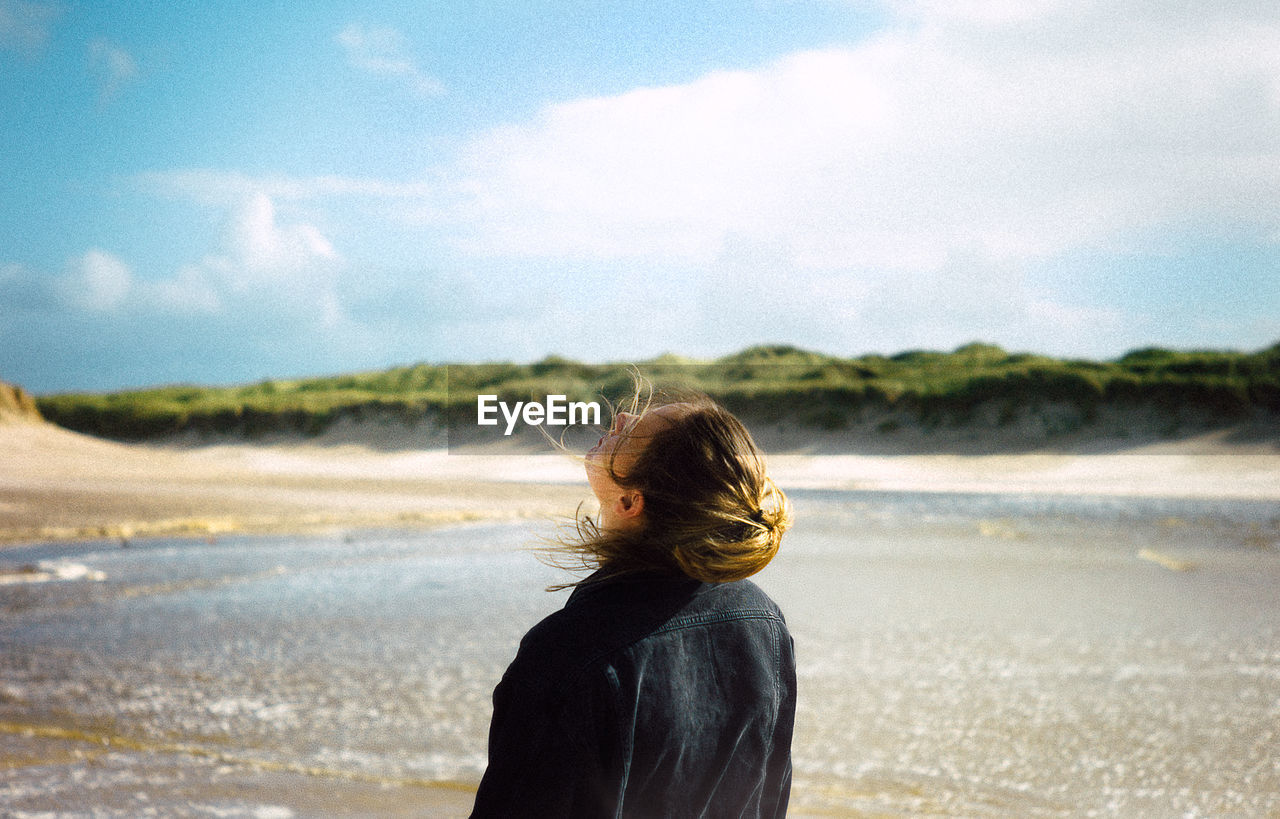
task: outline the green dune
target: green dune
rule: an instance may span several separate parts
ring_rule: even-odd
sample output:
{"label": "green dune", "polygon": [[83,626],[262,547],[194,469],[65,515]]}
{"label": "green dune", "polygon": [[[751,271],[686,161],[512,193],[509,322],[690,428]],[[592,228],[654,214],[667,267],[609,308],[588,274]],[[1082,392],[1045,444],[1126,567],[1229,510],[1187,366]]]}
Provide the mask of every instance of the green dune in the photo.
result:
{"label": "green dune", "polygon": [[119,440],[159,439],[186,433],[254,437],[272,432],[320,434],[339,421],[416,424],[474,423],[476,394],[494,394],[509,402],[562,394],[573,400],[617,399],[630,391],[632,367],[658,388],[702,390],[752,421],[831,431],[859,428],[888,436],[904,428],[975,430],[1009,428],[1036,417],[1048,435],[1088,431],[1117,413],[1128,413],[1160,435],[1280,420],[1280,343],[1256,352],[1139,349],[1112,361],[1064,360],[975,343],[947,352],[923,350],[845,358],[784,346],[759,346],[709,361],[667,355],[641,362],[590,364],[553,356],[534,363],[425,364],[327,377],[267,381],[232,387],[179,385],[109,393],[75,393],[40,396],[36,403],[46,419],[72,430]]}

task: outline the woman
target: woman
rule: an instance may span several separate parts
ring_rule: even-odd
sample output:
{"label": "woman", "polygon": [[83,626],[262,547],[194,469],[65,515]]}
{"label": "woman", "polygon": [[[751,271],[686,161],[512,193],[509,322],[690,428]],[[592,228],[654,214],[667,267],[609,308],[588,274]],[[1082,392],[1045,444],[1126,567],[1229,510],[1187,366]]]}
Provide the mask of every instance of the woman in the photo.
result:
{"label": "woman", "polygon": [[478,791],[473,817],[569,817],[784,816],[791,780],[790,749],[796,695],[793,644],[778,607],[757,587],[744,579],[770,562],[791,519],[789,501],[765,474],[762,458],[741,422],[706,398],[616,415],[612,426],[586,456],[586,476],[601,506],[597,521],[582,520],[567,549],[596,571],[575,588],[564,608],[543,620],[524,637],[516,657],[495,690],[488,767]]}

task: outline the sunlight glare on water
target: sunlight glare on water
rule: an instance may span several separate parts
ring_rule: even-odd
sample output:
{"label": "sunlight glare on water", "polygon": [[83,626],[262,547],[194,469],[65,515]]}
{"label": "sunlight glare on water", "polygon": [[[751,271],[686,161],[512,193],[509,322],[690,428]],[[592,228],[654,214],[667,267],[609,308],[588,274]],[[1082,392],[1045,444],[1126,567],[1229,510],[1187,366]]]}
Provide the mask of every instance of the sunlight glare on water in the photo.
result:
{"label": "sunlight glare on water", "polygon": [[[1280,509],[1255,503],[825,492],[794,492],[798,521],[777,561],[757,578],[784,608],[796,639],[800,680],[792,814],[1003,815],[1265,814],[1280,810],[1280,601]],[[545,529],[525,521],[416,532],[357,532],[325,536],[82,544],[49,544],[7,550],[4,566],[84,566],[79,577],[0,584],[0,711],[7,764],[0,774],[0,806],[14,812],[134,814],[142,801],[161,812],[211,816],[175,784],[215,775],[249,783],[292,772],[317,785],[337,779],[386,787],[435,782],[474,785],[483,771],[491,692],[525,630],[566,598],[544,589],[565,576],[539,563],[527,549]],[[85,754],[93,743],[113,748],[107,757]]]}

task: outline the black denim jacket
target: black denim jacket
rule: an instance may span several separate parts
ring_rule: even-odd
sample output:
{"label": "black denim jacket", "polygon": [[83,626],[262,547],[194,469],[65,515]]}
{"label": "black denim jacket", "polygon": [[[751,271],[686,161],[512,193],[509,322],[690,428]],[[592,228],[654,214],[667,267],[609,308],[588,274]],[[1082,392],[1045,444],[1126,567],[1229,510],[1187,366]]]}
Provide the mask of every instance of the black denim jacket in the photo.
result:
{"label": "black denim jacket", "polygon": [[778,607],[752,582],[705,584],[683,577],[649,575],[609,577],[599,573],[574,590],[564,608],[541,621],[523,638],[517,655],[494,692],[494,710],[489,739],[489,764],[478,791],[472,817],[780,817],[785,815],[791,782],[790,752],[796,695],[793,642]]}

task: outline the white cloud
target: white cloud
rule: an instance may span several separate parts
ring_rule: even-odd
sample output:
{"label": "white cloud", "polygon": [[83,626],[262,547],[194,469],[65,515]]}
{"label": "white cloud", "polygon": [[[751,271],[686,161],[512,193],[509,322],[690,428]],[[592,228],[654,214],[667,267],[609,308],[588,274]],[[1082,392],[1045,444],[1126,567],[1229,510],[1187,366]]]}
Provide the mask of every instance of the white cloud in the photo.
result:
{"label": "white cloud", "polygon": [[66,274],[56,282],[55,290],[62,303],[74,309],[90,312],[105,313],[112,312],[123,306],[129,297],[133,286],[133,274],[125,263],[109,253],[94,248],[72,261]]}
{"label": "white cloud", "polygon": [[[452,172],[460,197],[454,234],[464,252],[582,266],[647,265],[656,270],[683,270],[727,297],[708,300],[702,321],[710,325],[730,316],[831,348],[960,343],[976,337],[1055,338],[1061,347],[1079,346],[1083,323],[1099,322],[1097,338],[1120,344],[1124,321],[1143,319],[1074,301],[1070,286],[1049,293],[1027,279],[1028,270],[1073,253],[1152,253],[1151,237],[1189,231],[1263,242],[1280,230],[1280,8],[1238,3],[1195,13],[1153,1],[1093,3],[918,0],[898,3],[899,24],[856,46],[793,54],[755,70],[713,73],[689,83],[547,105],[534,119],[492,130],[473,139]],[[757,309],[772,293],[786,309]]]}
{"label": "white cloud", "polygon": [[949,22],[976,23],[982,25],[1001,25],[1025,23],[1073,6],[1068,0],[890,0],[886,4],[906,18],[934,22]]}
{"label": "white cloud", "polygon": [[99,99],[104,102],[110,102],[118,96],[125,86],[137,78],[139,72],[137,64],[131,55],[120,46],[104,38],[98,38],[91,41],[88,46],[89,63],[99,86]]}
{"label": "white cloud", "polygon": [[402,81],[419,93],[429,96],[441,95],[445,90],[442,84],[421,69],[411,55],[407,38],[398,30],[390,27],[349,24],[334,38],[344,50],[351,65],[369,73]]}
{"label": "white cloud", "polygon": [[282,225],[277,221],[275,207],[271,199],[264,194],[257,194],[246,199],[234,212],[228,236],[228,249],[237,269],[249,283],[261,278],[296,274],[327,265],[337,259],[337,253],[327,239],[313,226],[303,223]]}
{"label": "white cloud", "polygon": [[[39,291],[42,286],[51,293],[57,304],[78,312],[108,316],[117,316],[125,312],[145,314],[157,311],[166,314],[210,314],[219,312],[223,304],[217,284],[200,265],[185,266],[174,277],[152,281],[135,276],[127,264],[114,255],[100,249],[93,249],[71,261],[66,272],[42,282],[40,276],[24,271],[28,290]],[[41,307],[45,300],[31,297],[29,306]],[[20,296],[23,291],[11,286]]]}
{"label": "white cloud", "polygon": [[[230,214],[225,238],[204,258],[137,294],[176,312],[282,309],[288,321],[337,326],[355,316],[369,325],[440,337],[433,349],[500,356],[541,355],[549,349],[590,358],[640,356],[668,349],[695,355],[721,353],[763,340],[791,342],[837,352],[952,346],[979,338],[1039,350],[1108,356],[1135,344],[1172,343],[1158,307],[1143,315],[1139,299],[1087,282],[1089,259],[1101,258],[1123,277],[1124,258],[1157,253],[1156,237],[1217,235],[1259,245],[1280,235],[1280,13],[1220,4],[1201,16],[1154,2],[1098,3],[903,0],[898,23],[859,45],[793,54],[754,70],[715,72],[685,84],[547,105],[537,116],[480,134],[431,175],[410,181],[334,176],[258,176],[199,168],[143,174],[135,179],[146,190],[193,200]],[[398,34],[351,27],[339,36],[355,65],[406,80],[418,72]],[[382,268],[368,263],[397,229],[403,241]],[[338,236],[363,268],[357,280],[325,234]]]}
{"label": "white cloud", "polygon": [[[310,223],[280,221],[271,198],[258,193],[243,200],[230,211],[227,228],[219,246],[199,260],[182,266],[170,276],[154,279],[138,278],[121,259],[96,248],[73,260],[66,273],[51,280],[51,292],[59,304],[79,312],[113,314],[125,311],[178,315],[211,315],[234,311],[278,310],[280,314],[332,324],[342,319],[343,311],[334,289],[342,258],[323,234]],[[20,286],[18,267],[12,265],[13,275],[0,279],[1,290],[23,302],[40,305],[38,285]]]}
{"label": "white cloud", "polygon": [[140,188],[159,195],[176,197],[219,208],[234,208],[260,195],[275,201],[297,202],[323,200],[330,202],[349,198],[366,200],[361,206],[378,201],[405,204],[417,208],[442,201],[441,184],[427,181],[396,181],[376,178],[327,175],[304,177],[281,175],[254,176],[240,172],[202,168],[147,172],[136,175],[133,180]]}
{"label": "white cloud", "polygon": [[1280,23],[1224,25],[1203,32],[1153,27],[1144,38],[1094,41],[1084,35],[1069,49],[1036,51],[1012,36],[986,42],[971,37],[977,22],[998,19],[1001,32],[1023,23],[1024,5],[973,2],[960,27],[938,18],[931,26],[891,32],[858,47],[793,55],[757,71],[713,74],[692,83],[549,106],[536,120],[492,131],[474,142],[459,173],[469,200],[471,250],[597,259],[639,255],[704,263],[716,257],[727,235],[754,235],[789,244],[804,267],[941,270],[954,255],[977,250],[996,259],[1027,260],[1113,239],[1129,231],[1172,221],[1205,219],[1240,224],[1277,219],[1264,208],[1280,189]]}
{"label": "white cloud", "polygon": [[31,58],[42,51],[49,39],[52,22],[58,16],[58,10],[50,4],[27,2],[23,0],[0,0],[0,49],[14,50]]}
{"label": "white cloud", "polygon": [[219,248],[198,262],[182,269],[172,284],[200,299],[195,303],[256,313],[264,311],[291,324],[334,326],[345,321],[345,312],[337,293],[337,280],[343,266],[343,258],[318,228],[306,222],[281,220],[272,199],[262,192],[245,198],[230,209],[227,227]]}
{"label": "white cloud", "polygon": [[217,283],[206,268],[196,263],[181,267],[173,277],[142,284],[148,303],[163,313],[177,315],[216,315],[224,310],[224,297],[219,291]]}

